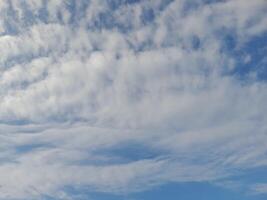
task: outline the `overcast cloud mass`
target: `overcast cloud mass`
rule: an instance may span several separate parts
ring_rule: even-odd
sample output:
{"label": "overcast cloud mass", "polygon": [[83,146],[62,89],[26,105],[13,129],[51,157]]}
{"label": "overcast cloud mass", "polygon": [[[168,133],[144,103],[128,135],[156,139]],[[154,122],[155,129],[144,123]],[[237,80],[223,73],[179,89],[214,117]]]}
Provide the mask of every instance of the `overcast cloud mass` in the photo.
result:
{"label": "overcast cloud mass", "polygon": [[90,194],[96,192],[114,195],[128,195],[160,187],[170,183],[208,183],[233,190],[235,186],[257,199],[258,195],[267,197],[267,177],[259,179],[253,178],[248,181],[245,177],[250,172],[259,170],[258,177],[267,174],[267,0],[228,0],[222,1],[200,0],[22,0],[0,0],[0,200],[57,199],[93,199]]}

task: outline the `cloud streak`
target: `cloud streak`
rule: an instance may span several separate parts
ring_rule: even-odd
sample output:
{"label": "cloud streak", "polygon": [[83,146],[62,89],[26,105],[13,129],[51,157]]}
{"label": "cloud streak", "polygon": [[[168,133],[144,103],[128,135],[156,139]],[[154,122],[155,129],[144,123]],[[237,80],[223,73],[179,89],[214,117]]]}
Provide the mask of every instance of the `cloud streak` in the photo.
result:
{"label": "cloud streak", "polygon": [[[267,3],[263,0],[244,2],[240,0],[214,2],[177,0],[173,1],[76,1],[23,1],[13,0],[0,3],[0,141],[0,199],[34,199],[49,196],[60,199],[71,198],[70,188],[80,191],[95,191],[115,193],[126,193],[139,191],[170,182],[220,182],[246,170],[267,166],[267,106],[267,81],[258,79],[259,69],[264,66],[254,69],[253,57],[245,47],[249,42],[258,37],[266,36],[267,26]],[[255,70],[243,76],[237,69],[242,68],[242,62]],[[244,52],[243,62],[235,53]],[[262,191],[264,187],[257,187],[256,191]]]}

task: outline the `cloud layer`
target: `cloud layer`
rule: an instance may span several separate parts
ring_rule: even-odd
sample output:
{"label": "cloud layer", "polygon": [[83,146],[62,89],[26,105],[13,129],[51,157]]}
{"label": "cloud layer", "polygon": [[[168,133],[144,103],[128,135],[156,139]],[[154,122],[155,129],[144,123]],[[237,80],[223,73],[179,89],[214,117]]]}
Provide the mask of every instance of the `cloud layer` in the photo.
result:
{"label": "cloud layer", "polygon": [[[165,0],[141,1],[119,0],[91,1],[36,0],[24,1],[17,0],[7,1],[0,2],[0,150],[0,199],[32,199],[50,197],[61,199],[73,198],[70,191],[95,191],[117,193],[126,193],[138,191],[169,182],[207,181],[216,182],[226,180],[247,170],[267,166],[267,84],[261,74],[266,72],[266,46],[258,44],[252,51],[249,43],[258,40],[262,43],[266,41],[267,21],[267,5],[265,0],[245,1],[241,0],[212,2],[206,1]],[[264,184],[255,183],[255,191],[266,191]]]}

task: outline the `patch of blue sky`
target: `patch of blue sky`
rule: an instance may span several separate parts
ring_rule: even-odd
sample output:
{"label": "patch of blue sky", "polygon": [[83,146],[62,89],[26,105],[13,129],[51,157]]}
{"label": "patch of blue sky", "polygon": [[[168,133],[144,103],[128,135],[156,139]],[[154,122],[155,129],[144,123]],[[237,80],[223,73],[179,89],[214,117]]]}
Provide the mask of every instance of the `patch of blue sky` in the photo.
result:
{"label": "patch of blue sky", "polygon": [[[70,17],[68,23],[73,26],[75,27],[78,26],[78,25],[82,18],[84,18],[86,14],[86,9],[87,11],[88,6],[90,6],[90,1],[83,1],[85,0],[79,1],[80,2],[73,0],[69,0],[71,1],[67,1],[65,5],[66,5],[66,9],[69,11],[70,15]],[[63,20],[62,19],[62,13],[58,13],[59,19]]]}
{"label": "patch of blue sky", "polygon": [[267,180],[267,175],[266,170],[267,172],[267,168],[266,166],[262,166],[262,167],[253,168],[249,169],[239,170],[240,173],[237,174],[231,177],[231,181],[241,182],[245,185],[256,184],[261,183],[265,183]]}
{"label": "patch of blue sky", "polygon": [[18,33],[17,19],[17,15],[14,9],[10,3],[9,6],[9,10],[8,8],[5,14],[6,20],[4,20],[5,31],[1,34],[4,35],[14,35]]}
{"label": "patch of blue sky", "polygon": [[[230,190],[226,188],[217,186],[213,184],[206,182],[198,182],[176,183],[170,182],[170,183],[156,187],[152,189],[145,191],[141,191],[136,193],[128,194],[121,194],[101,193],[92,191],[90,188],[79,189],[71,187],[66,187],[64,191],[71,197],[79,199],[84,200],[89,198],[99,200],[152,200],[163,200],[161,199],[175,200],[179,199],[186,200],[206,200],[210,199],[223,200],[256,200],[265,200],[266,196],[262,195],[250,195],[245,192],[241,194],[239,189],[234,189]],[[51,197],[47,197],[43,200],[55,200]]]}
{"label": "patch of blue sky", "polygon": [[48,23],[48,18],[49,14],[47,8],[47,1],[43,0],[42,1],[42,6],[37,12],[37,18],[39,19],[44,23]]}
{"label": "patch of blue sky", "polygon": [[263,33],[262,35],[255,37],[251,38],[251,39],[240,46],[238,46],[237,40],[236,36],[232,35],[226,35],[224,39],[225,49],[226,53],[230,55],[235,61],[235,66],[233,70],[230,70],[230,73],[241,79],[245,80],[251,73],[255,74],[258,81],[267,79],[267,62],[266,58],[267,52],[267,33]]}
{"label": "patch of blue sky", "polygon": [[[88,25],[89,30],[100,30],[104,29],[113,30],[111,29],[116,30],[122,33],[128,33],[133,30],[134,27],[131,21],[131,19],[126,23],[121,23],[116,20],[114,15],[114,12],[123,6],[129,4],[129,5],[143,2],[144,1],[130,0],[125,0],[127,1],[121,0],[123,1],[107,1],[107,3],[110,8],[109,12],[105,11],[101,12],[98,16],[94,23]],[[140,16],[142,24],[145,25],[153,22],[156,16],[155,15],[155,10],[152,8],[148,7],[148,8],[145,7],[141,8],[142,9],[141,16]],[[161,10],[168,5],[171,1],[167,1],[164,3],[162,3],[158,9]],[[71,11],[72,13],[73,11],[73,7],[72,7]],[[79,10],[80,13],[84,12]]]}
{"label": "patch of blue sky", "polygon": [[38,150],[42,150],[42,149],[54,147],[52,145],[48,144],[43,144],[39,143],[41,144],[36,144],[20,145],[15,147],[15,149],[18,154],[22,154],[27,153]]}
{"label": "patch of blue sky", "polygon": [[114,147],[108,148],[104,148],[100,151],[95,152],[96,154],[103,155],[108,157],[112,157],[117,158],[121,160],[121,163],[127,163],[141,160],[152,159],[158,159],[164,156],[166,152],[157,150],[140,143],[131,141],[130,142],[126,142],[122,144],[119,144]]}

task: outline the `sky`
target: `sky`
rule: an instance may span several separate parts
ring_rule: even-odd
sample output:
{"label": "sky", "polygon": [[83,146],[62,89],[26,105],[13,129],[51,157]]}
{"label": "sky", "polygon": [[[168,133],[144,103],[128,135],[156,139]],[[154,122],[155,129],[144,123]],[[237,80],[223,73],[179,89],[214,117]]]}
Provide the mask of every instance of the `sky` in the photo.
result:
{"label": "sky", "polygon": [[0,200],[178,200],[263,200],[267,198],[267,0],[81,0],[0,0]]}

